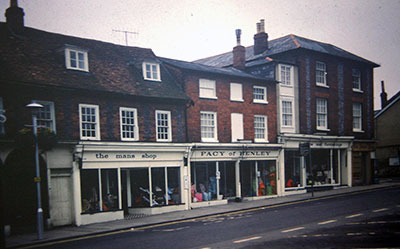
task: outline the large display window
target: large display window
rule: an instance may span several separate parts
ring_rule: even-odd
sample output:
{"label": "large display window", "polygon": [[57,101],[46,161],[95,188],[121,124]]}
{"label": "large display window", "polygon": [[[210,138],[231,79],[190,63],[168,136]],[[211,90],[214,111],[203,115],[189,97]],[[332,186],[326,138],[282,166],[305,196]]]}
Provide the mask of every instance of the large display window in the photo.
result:
{"label": "large display window", "polygon": [[115,210],[119,210],[119,200],[118,195],[119,191],[118,178],[118,173],[117,169],[82,169],[80,173],[81,177],[81,195],[82,213],[90,213],[104,211]]}
{"label": "large display window", "polygon": [[241,196],[244,197],[265,196],[270,195],[277,195],[276,172],[276,161],[268,160],[266,161],[240,161],[240,172],[241,192]]}
{"label": "large display window", "polygon": [[236,197],[236,193],[235,172],[235,162],[218,162],[218,166],[220,174],[219,185],[219,191],[221,198]]}
{"label": "large display window", "polygon": [[311,172],[309,167],[307,169],[307,174],[308,178],[312,178],[314,181],[314,185],[324,185],[339,184],[339,178],[338,155],[338,150],[334,149],[312,149],[310,154],[311,156],[311,161],[309,156],[307,159],[309,160],[308,164],[309,166],[311,162]]}
{"label": "large display window", "polygon": [[179,167],[156,167],[154,168],[140,168],[126,169],[122,170],[123,183],[126,187],[126,191],[124,191],[124,198],[126,197],[125,205],[129,208],[137,208],[161,206],[176,204],[181,204],[181,192],[180,169]]}
{"label": "large display window", "polygon": [[302,158],[297,150],[289,151],[291,150],[286,150],[284,154],[285,160],[284,159],[285,165],[285,186],[286,188],[297,187],[302,187],[304,186],[303,177],[303,170],[301,167],[301,160]]}

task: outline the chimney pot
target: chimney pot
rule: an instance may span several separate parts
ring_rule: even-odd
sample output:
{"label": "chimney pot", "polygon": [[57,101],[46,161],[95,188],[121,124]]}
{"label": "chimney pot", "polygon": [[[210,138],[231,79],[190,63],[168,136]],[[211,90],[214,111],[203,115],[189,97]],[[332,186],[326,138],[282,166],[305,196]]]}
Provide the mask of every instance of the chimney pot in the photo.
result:
{"label": "chimney pot", "polygon": [[245,47],[241,45],[240,37],[241,35],[241,30],[237,28],[235,32],[236,34],[237,45],[233,48],[233,67],[240,70],[244,70],[245,68]]}
{"label": "chimney pot", "polygon": [[254,45],[253,49],[254,51],[254,55],[262,54],[264,52],[268,49],[268,35],[269,34],[265,33],[265,20],[263,19],[262,18],[258,24],[257,22],[257,32],[254,36]]}
{"label": "chimney pot", "polygon": [[12,31],[13,32],[18,34],[22,33],[24,26],[24,12],[22,8],[18,7],[18,1],[16,0],[10,0],[10,7],[6,10],[5,14],[6,18],[6,22],[8,26]]}
{"label": "chimney pot", "polygon": [[381,99],[381,109],[383,109],[387,104],[387,93],[385,91],[384,81],[382,79],[381,83],[381,87],[382,91],[380,95]]}

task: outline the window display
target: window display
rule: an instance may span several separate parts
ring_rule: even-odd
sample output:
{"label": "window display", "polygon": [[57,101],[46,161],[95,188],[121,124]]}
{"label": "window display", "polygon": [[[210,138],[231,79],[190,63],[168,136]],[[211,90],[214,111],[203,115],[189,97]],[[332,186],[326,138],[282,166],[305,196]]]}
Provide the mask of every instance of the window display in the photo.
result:
{"label": "window display", "polygon": [[218,163],[220,175],[219,184],[219,193],[221,196],[221,198],[235,197],[236,195],[235,173],[235,162],[220,162]]}
{"label": "window display", "polygon": [[[338,182],[338,177],[339,173],[338,168],[338,155],[337,157],[338,150],[330,149],[312,149],[311,152],[311,173],[309,168],[307,168],[307,176],[312,177],[314,181],[314,185],[318,185],[337,184]],[[306,159],[309,160],[309,157]]]}
{"label": "window display", "polygon": [[299,154],[298,150],[293,151],[287,150],[285,152],[285,187],[287,188],[304,186],[302,178],[303,172],[301,168],[301,158]]}
{"label": "window display", "polygon": [[200,162],[192,164],[191,173],[192,179],[191,195],[192,193],[192,202],[197,202],[215,200],[217,199],[216,164],[216,162]]}
{"label": "window display", "polygon": [[85,213],[97,212],[100,211],[99,198],[99,181],[98,170],[96,169],[89,169],[91,170],[84,169],[86,170],[81,170],[80,174],[81,176],[81,188],[82,212]]}
{"label": "window display", "polygon": [[276,184],[276,161],[240,161],[240,171],[241,193],[242,197],[249,197],[270,195],[274,195],[277,193]]}

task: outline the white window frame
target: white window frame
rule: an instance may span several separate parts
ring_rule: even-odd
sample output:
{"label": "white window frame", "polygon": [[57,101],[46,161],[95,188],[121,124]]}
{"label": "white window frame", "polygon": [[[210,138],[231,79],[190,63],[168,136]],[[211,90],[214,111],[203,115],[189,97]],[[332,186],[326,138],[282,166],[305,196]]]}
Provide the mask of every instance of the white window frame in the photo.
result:
{"label": "white window frame", "polygon": [[[362,104],[360,103],[353,103],[353,126],[353,131],[356,132],[363,132],[362,127]],[[355,106],[358,106],[359,108],[359,114],[358,116],[355,112]],[[357,118],[359,119],[357,123],[359,127],[355,127],[355,119]]]}
{"label": "white window frame", "polygon": [[[316,126],[317,130],[329,131],[328,126],[328,103],[327,99],[320,98],[316,98]],[[322,122],[322,126],[321,124]]]}
{"label": "white window frame", "polygon": [[[200,127],[201,141],[204,142],[218,142],[218,136],[217,119],[217,113],[215,112],[201,111],[200,114]],[[201,119],[202,114],[207,115],[211,115],[213,116],[213,120],[214,126],[207,126],[213,128],[213,138],[203,137],[202,133],[202,117]]]}
{"label": "white window frame", "polygon": [[[171,116],[171,112],[169,111],[160,110],[156,110],[155,114],[156,130],[156,141],[161,142],[168,142],[172,141],[172,133]],[[167,115],[167,126],[160,126],[159,123],[158,114],[163,115]],[[166,138],[160,138],[159,136],[161,135],[158,130],[158,128],[166,128],[168,129],[166,134],[167,134],[168,137]]]}
{"label": "white window frame", "polygon": [[[40,128],[39,122],[42,120],[46,122],[51,122],[51,127],[46,127],[49,128],[55,133],[56,133],[56,124],[55,113],[54,102],[50,101],[33,100],[31,101],[42,105],[45,107],[45,106],[49,106],[50,112],[50,119],[42,119],[40,116],[40,112],[43,112],[43,108],[41,108],[37,111],[39,112],[37,116],[38,127]],[[42,125],[41,127],[43,127]]]}
{"label": "white window frame", "polygon": [[[278,71],[279,78],[280,84],[281,86],[292,87],[293,87],[294,83],[294,70],[293,66],[288,65],[284,64],[279,64]],[[289,73],[285,72],[285,75],[282,74],[282,70],[289,70]],[[287,77],[289,77],[289,81],[287,81]]]}
{"label": "white window frame", "polygon": [[244,101],[243,96],[243,88],[241,83],[230,83],[230,100],[233,101],[243,102]]}
{"label": "white window frame", "polygon": [[233,142],[237,142],[244,139],[244,133],[243,118],[243,114],[241,113],[231,113],[231,141]]}
{"label": "white window frame", "polygon": [[[156,63],[147,62],[143,62],[142,65],[143,76],[145,80],[156,81],[161,81],[160,68],[160,64]],[[147,70],[147,66],[151,67],[150,68],[150,70]],[[150,77],[148,77],[147,73],[150,73]]]}
{"label": "white window frame", "polygon": [[[66,68],[68,69],[81,71],[88,72],[89,70],[88,56],[88,52],[85,50],[80,49],[76,48],[71,48],[67,47],[66,49],[65,47],[65,52]],[[76,66],[73,66],[70,61],[74,58],[71,58],[71,52],[77,53],[76,54]],[[80,67],[79,64],[79,54],[82,54],[83,56],[83,67]]]}
{"label": "white window frame", "polygon": [[[253,103],[255,103],[268,104],[267,93],[267,87],[257,86],[253,86]],[[255,94],[256,89],[261,90],[264,92],[263,95],[263,99],[257,99],[255,98],[256,92]],[[256,93],[259,95],[262,95],[258,93]]]}
{"label": "white window frame", "polygon": [[[330,88],[329,87],[327,84],[327,68],[325,63],[324,62],[316,61],[316,67],[315,71],[316,75],[316,85],[318,86]],[[318,74],[322,74],[322,81],[319,80],[320,77],[321,79],[321,75]]]}
{"label": "white window frame", "polygon": [[[268,117],[265,115],[254,115],[254,141],[257,142],[268,142]],[[263,130],[264,136],[264,138],[257,138],[257,130]],[[263,119],[262,124],[265,126],[263,127],[258,127],[257,124],[256,119],[258,118]]]}
{"label": "white window frame", "polygon": [[[217,99],[216,92],[216,82],[215,80],[203,79],[199,79],[199,96],[200,98]],[[211,94],[207,94],[210,92],[211,92]]]}
{"label": "white window frame", "polygon": [[[289,127],[292,128],[294,127],[294,102],[292,100],[288,100],[285,99],[281,100],[281,126],[287,128]],[[290,108],[291,112],[284,112],[284,102],[286,102],[290,103]],[[291,118],[290,120],[291,124],[289,125],[285,125],[284,122],[285,118],[284,114],[285,115],[289,116],[289,114]]]}
{"label": "white window frame", "polygon": [[[358,69],[352,69],[352,87],[354,92],[360,92],[362,93],[361,78],[361,71]],[[357,87],[354,87],[356,83]]]}
{"label": "white window frame", "polygon": [[[97,105],[83,104],[79,104],[79,116],[80,134],[80,139],[83,140],[100,140],[100,123],[99,110],[99,106]],[[95,123],[94,121],[95,127],[95,136],[84,136],[82,135],[83,127],[82,112],[82,108],[94,108],[95,112]]]}
{"label": "white window frame", "polygon": [[[139,139],[139,133],[137,115],[137,109],[135,108],[121,107],[119,108],[120,118],[120,133],[121,141],[138,141]],[[133,112],[133,117],[124,117],[123,114],[125,112]],[[124,131],[124,126],[126,126],[133,127],[133,131],[128,131]],[[124,137],[124,132],[127,133],[131,133],[133,132],[133,138],[131,137]],[[133,119],[133,124],[130,122],[123,121],[127,119]]]}

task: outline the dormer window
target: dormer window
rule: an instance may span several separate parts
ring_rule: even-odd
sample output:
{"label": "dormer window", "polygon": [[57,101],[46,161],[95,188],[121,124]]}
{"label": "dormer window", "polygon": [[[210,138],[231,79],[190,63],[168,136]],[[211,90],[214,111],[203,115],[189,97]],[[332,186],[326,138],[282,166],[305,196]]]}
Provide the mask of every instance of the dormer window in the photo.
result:
{"label": "dormer window", "polygon": [[160,65],[157,63],[152,63],[144,62],[143,65],[143,76],[145,80],[157,81],[161,81],[160,72]]}
{"label": "dormer window", "polygon": [[87,51],[78,49],[76,48],[66,48],[65,50],[66,68],[68,69],[84,71],[88,72],[89,71],[88,64],[88,56]]}

